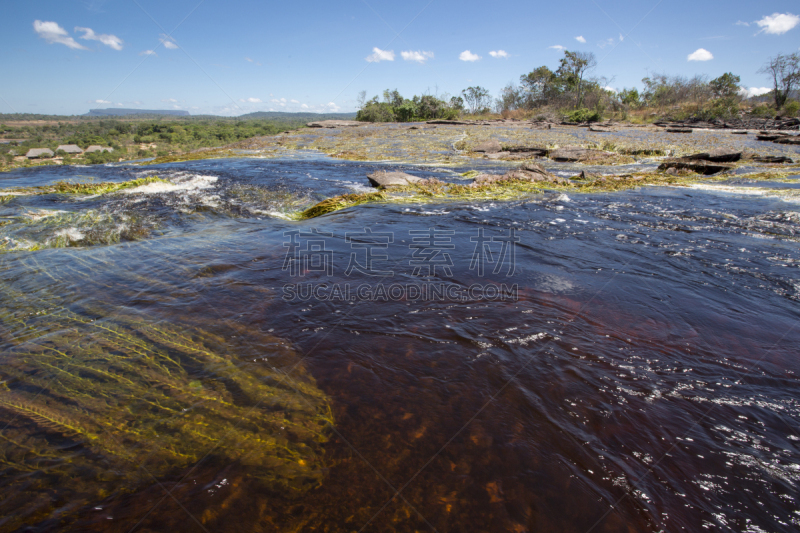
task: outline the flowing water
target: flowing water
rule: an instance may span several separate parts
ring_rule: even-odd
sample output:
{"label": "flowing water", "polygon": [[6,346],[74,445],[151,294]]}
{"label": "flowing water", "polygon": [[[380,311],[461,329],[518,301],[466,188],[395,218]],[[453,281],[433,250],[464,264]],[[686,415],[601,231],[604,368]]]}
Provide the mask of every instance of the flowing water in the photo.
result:
{"label": "flowing water", "polygon": [[[690,187],[646,187],[622,192],[587,194],[551,192],[508,200],[367,204],[298,223],[291,214],[333,195],[369,191],[366,173],[386,167],[456,182],[467,168],[345,162],[298,151],[284,158],[207,160],[154,166],[50,167],[13,171],[0,177],[0,188],[31,187],[61,181],[123,181],[155,175],[167,180],[104,195],[24,194],[0,196],[0,275],[2,279],[0,395],[0,529],[12,531],[701,531],[789,531],[800,527],[800,206],[796,180],[751,183],[740,178]],[[569,176],[573,167],[551,164],[549,168]]]}

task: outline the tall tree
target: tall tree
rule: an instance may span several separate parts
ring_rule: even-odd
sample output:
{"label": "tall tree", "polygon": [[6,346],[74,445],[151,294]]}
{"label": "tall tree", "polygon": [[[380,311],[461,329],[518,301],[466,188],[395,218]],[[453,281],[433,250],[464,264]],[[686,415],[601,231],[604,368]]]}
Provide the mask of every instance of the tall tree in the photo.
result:
{"label": "tall tree", "polygon": [[472,114],[476,113],[488,107],[492,101],[488,90],[479,86],[474,87],[470,87],[462,91],[462,95]]}
{"label": "tall tree", "polygon": [[739,90],[740,77],[729,72],[728,72],[715,79],[710,81],[709,84],[714,98],[730,98],[734,97],[738,94]]}
{"label": "tall tree", "polygon": [[779,110],[785,103],[791,91],[800,84],[800,54],[794,53],[788,55],[780,54],[769,59],[768,62],[757,72],[769,75],[772,79],[773,83],[773,93],[776,109]]}
{"label": "tall tree", "polygon": [[589,52],[575,52],[565,51],[564,56],[560,61],[560,65],[555,74],[562,78],[570,89],[575,91],[577,96],[577,106],[582,108],[583,100],[583,84],[586,73],[595,68],[597,64],[597,60],[593,53]]}
{"label": "tall tree", "polygon": [[546,66],[541,66],[520,78],[520,82],[527,92],[527,99],[526,106],[532,108],[541,105],[545,105],[551,97],[556,95],[559,91],[558,77]]}

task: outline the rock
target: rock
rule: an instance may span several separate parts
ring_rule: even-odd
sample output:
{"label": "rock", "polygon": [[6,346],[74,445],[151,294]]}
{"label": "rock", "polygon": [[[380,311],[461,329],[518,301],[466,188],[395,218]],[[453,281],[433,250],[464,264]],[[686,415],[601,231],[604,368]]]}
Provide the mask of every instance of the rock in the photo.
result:
{"label": "rock", "polygon": [[770,163],[786,163],[791,164],[795,162],[791,158],[783,156],[764,156],[756,155],[752,157],[753,162]]}
{"label": "rock", "polygon": [[768,141],[774,141],[788,136],[788,134],[782,133],[773,133],[762,131],[757,133],[756,138],[757,140]]}
{"label": "rock", "polygon": [[549,152],[548,156],[555,161],[564,162],[582,162],[608,156],[608,152],[577,147],[569,147],[569,146],[554,150]]}
{"label": "rock", "polygon": [[536,147],[532,147],[520,145],[514,146],[505,146],[504,149],[505,151],[515,153],[524,153],[528,154],[532,156],[541,157],[545,157],[548,151],[547,148]]}
{"label": "rock", "polygon": [[364,122],[341,120],[325,120],[323,121],[319,121],[307,123],[306,126],[310,128],[332,128],[351,127],[355,127],[365,125]]}
{"label": "rock", "polygon": [[706,175],[710,175],[726,171],[733,169],[733,166],[728,164],[694,160],[683,158],[664,161],[659,165],[658,170],[662,171],[666,171],[670,169],[685,170],[689,170]]}
{"label": "rock", "polygon": [[613,129],[608,127],[595,125],[590,125],[589,127],[589,131],[596,132],[611,132],[616,131]]}
{"label": "rock", "polygon": [[745,130],[734,130],[729,132],[729,133],[736,135],[747,135],[749,131]]}
{"label": "rock", "polygon": [[475,177],[471,186],[475,187],[499,182],[516,180],[534,182],[545,182],[566,185],[572,183],[568,180],[554,175],[546,171],[542,166],[532,162],[522,164],[519,168],[510,171],[503,175],[489,174],[481,174]]}
{"label": "rock", "polygon": [[693,129],[692,128],[676,127],[666,127],[665,131],[667,132],[674,133],[692,133]]}
{"label": "rock", "polygon": [[499,152],[491,153],[487,153],[484,157],[492,160],[505,159],[509,156],[511,155],[510,152],[505,151],[501,151]]}
{"label": "rock", "polygon": [[800,145],[800,136],[786,136],[772,141],[779,144],[796,145]]}
{"label": "rock", "polygon": [[501,144],[495,140],[490,140],[482,143],[472,148],[472,152],[494,153],[501,152],[502,148]]}
{"label": "rock", "polygon": [[549,130],[553,127],[551,123],[534,123],[531,125],[531,129],[540,130]]}
{"label": "rock", "polygon": [[427,181],[417,177],[401,172],[395,172],[379,171],[367,175],[370,182],[374,187],[380,187],[403,186]]}
{"label": "rock", "polygon": [[742,152],[723,148],[717,148],[708,152],[695,154],[682,158],[685,160],[698,160],[716,162],[734,162],[740,160],[742,156]]}
{"label": "rock", "polygon": [[467,121],[445,120],[433,120],[425,122],[426,124],[437,125],[474,125],[477,123],[473,121]]}

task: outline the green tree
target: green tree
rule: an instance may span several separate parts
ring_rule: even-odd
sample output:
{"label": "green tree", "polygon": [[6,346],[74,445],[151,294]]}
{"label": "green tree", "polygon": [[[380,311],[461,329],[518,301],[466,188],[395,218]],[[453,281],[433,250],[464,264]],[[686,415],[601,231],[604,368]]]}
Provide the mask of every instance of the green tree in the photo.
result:
{"label": "green tree", "polygon": [[527,93],[523,106],[530,108],[546,105],[550,99],[560,93],[560,86],[559,81],[555,74],[546,66],[540,66],[529,73],[520,77],[520,83]]}
{"label": "green tree", "polygon": [[714,98],[733,98],[738,95],[739,89],[740,77],[729,72],[709,82],[710,87]]}
{"label": "green tree", "polygon": [[470,87],[462,91],[462,95],[471,113],[476,113],[481,111],[489,106],[491,102],[490,94],[488,90],[479,86],[473,86],[475,87]]}
{"label": "green tree", "polygon": [[577,107],[581,108],[583,104],[583,84],[585,76],[588,72],[596,67],[597,63],[596,59],[593,53],[589,52],[571,52],[565,50],[564,56],[560,61],[560,65],[555,74],[564,81],[568,89],[576,94]]}
{"label": "green tree", "polygon": [[796,86],[800,85],[800,54],[795,53],[787,55],[780,54],[769,59],[768,62],[757,72],[769,75],[772,79],[773,85],[773,93],[776,110],[779,110],[785,103],[790,93]]}

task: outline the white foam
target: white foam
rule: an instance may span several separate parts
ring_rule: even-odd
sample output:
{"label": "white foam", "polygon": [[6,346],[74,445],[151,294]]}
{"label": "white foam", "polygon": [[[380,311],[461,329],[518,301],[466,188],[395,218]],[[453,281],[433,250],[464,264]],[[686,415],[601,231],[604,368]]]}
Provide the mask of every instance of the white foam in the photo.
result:
{"label": "white foam", "polygon": [[168,183],[162,183],[156,182],[129,189],[123,191],[128,194],[154,194],[169,193],[179,191],[193,191],[212,188],[218,180],[217,176],[191,175],[190,177],[182,179],[178,179]]}
{"label": "white foam", "polygon": [[71,227],[69,228],[65,228],[60,230],[55,233],[55,236],[60,237],[66,237],[69,241],[74,242],[82,240],[86,236],[75,227]]}

